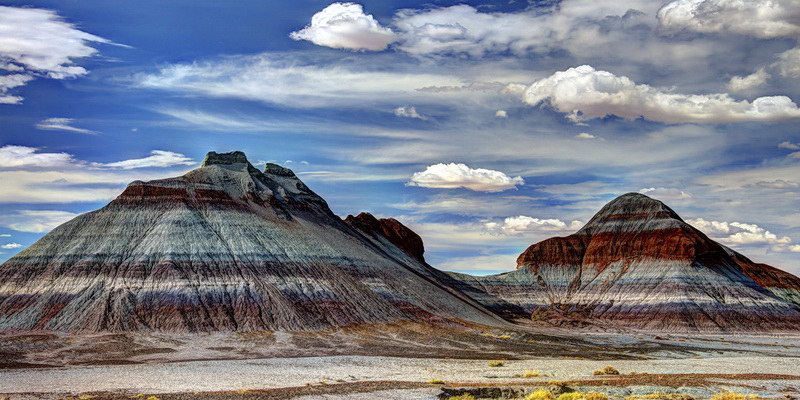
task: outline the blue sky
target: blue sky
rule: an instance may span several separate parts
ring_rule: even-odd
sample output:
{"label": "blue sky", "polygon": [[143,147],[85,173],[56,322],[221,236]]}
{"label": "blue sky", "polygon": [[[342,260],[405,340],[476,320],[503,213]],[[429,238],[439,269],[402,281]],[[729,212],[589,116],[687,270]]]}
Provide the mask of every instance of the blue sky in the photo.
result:
{"label": "blue sky", "polygon": [[514,269],[514,257],[536,240],[573,233],[610,199],[630,191],[643,192],[666,202],[701,231],[757,260],[800,274],[800,111],[795,103],[800,100],[800,4],[791,0],[613,0],[333,3],[329,1],[241,1],[233,2],[5,1],[0,8],[0,258],[6,260],[73,215],[102,207],[132,181],[174,176],[194,168],[207,151],[244,150],[253,163],[276,162],[292,168],[342,216],[367,210],[379,216],[393,216],[415,229],[425,240],[429,262],[440,268],[482,274]]}

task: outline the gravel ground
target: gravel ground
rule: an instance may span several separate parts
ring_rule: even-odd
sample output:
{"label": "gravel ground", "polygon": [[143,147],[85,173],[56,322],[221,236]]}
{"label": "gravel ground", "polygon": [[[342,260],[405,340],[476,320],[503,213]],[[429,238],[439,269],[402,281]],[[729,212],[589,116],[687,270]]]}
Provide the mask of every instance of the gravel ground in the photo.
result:
{"label": "gravel ground", "polygon": [[241,390],[304,386],[310,384],[387,380],[424,382],[430,379],[461,382],[511,382],[524,380],[513,376],[527,370],[540,370],[545,376],[524,381],[559,379],[587,379],[592,377],[592,371],[611,364],[625,374],[633,370],[639,373],[724,373],[735,374],[758,373],[800,375],[800,358],[788,357],[736,357],[688,359],[595,361],[591,360],[543,359],[506,361],[504,367],[492,368],[487,366],[487,360],[421,359],[356,356],[334,356],[330,357],[285,358],[252,360],[194,361],[152,364],[101,366],[81,366],[60,368],[0,370],[0,393],[80,393],[84,392],[165,393]]}

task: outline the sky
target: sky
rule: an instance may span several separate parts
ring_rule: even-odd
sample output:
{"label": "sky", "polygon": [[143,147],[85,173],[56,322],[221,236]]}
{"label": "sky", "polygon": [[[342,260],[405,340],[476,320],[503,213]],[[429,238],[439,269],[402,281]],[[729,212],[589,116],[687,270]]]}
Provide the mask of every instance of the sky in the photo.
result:
{"label": "sky", "polygon": [[800,3],[795,0],[670,0],[392,1],[349,3],[311,0],[175,1],[0,1],[0,261],[6,260],[73,216],[102,207],[133,181],[177,176],[197,167],[207,151],[244,151],[256,166],[272,161],[291,168],[341,216],[363,211],[400,220],[423,237],[428,262],[441,269],[480,274],[513,270],[517,255],[534,242],[575,232],[608,201],[626,192],[640,192],[665,202],[693,226],[752,259],[800,274]]}

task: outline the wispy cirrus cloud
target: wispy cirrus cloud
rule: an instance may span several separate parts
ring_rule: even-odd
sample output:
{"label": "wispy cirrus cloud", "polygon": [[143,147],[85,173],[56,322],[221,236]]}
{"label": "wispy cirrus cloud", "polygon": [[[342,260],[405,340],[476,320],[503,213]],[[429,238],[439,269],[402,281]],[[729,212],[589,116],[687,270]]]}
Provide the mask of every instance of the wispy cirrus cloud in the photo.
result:
{"label": "wispy cirrus cloud", "polygon": [[79,215],[71,212],[55,210],[19,210],[9,214],[0,215],[0,225],[16,231],[39,233],[47,232],[59,225]]}
{"label": "wispy cirrus cloud", "polygon": [[77,133],[92,134],[96,134],[97,132],[87,129],[72,126],[72,123],[76,120],[72,118],[48,118],[41,121],[35,125],[36,128],[42,130],[51,130],[73,132]]}

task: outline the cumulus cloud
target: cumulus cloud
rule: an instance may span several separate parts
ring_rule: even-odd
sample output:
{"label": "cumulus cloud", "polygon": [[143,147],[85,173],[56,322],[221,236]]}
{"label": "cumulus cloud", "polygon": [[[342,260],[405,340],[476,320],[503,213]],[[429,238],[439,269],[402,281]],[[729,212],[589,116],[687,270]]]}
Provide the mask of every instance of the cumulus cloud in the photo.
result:
{"label": "cumulus cloud", "polygon": [[[627,77],[615,75],[606,71],[599,71],[588,65],[583,65],[554,73],[553,75],[535,82],[524,90],[522,97],[526,103],[535,106],[546,102],[559,112],[567,113],[569,119],[578,122],[614,115],[629,119],[641,118],[668,123],[721,123],[755,121],[781,121],[800,117],[800,109],[788,97],[782,96],[759,97],[751,102],[735,100],[726,94],[689,95],[672,93],[644,84],[637,84]],[[510,90],[519,90],[515,86]]]}
{"label": "cumulus cloud", "polygon": [[800,144],[794,143],[788,141],[784,141],[777,146],[780,148],[788,149],[793,150],[800,150]]}
{"label": "cumulus cloud", "polygon": [[13,213],[5,215],[0,215],[0,226],[6,227],[17,231],[39,233],[50,231],[57,226],[77,216],[78,214],[64,211],[50,210],[20,210]]}
{"label": "cumulus cloud", "polygon": [[649,188],[644,188],[640,189],[639,193],[645,194],[649,196],[654,197],[661,200],[676,200],[692,198],[692,195],[681,190],[674,188],[656,187],[658,188],[653,187]]}
{"label": "cumulus cloud", "polygon": [[378,51],[386,49],[389,44],[397,39],[391,29],[381,26],[372,15],[365,14],[362,5],[353,3],[334,3],[312,16],[311,24],[301,30],[291,33],[290,37],[295,40],[306,40],[320,46],[356,50],[365,50]]}
{"label": "cumulus cloud", "polygon": [[98,132],[87,129],[75,127],[71,125],[75,120],[71,118],[48,118],[41,121],[34,126],[38,129],[45,130],[57,130],[80,133],[89,134],[94,134]]}
{"label": "cumulus cloud", "polygon": [[781,76],[793,78],[797,78],[800,77],[800,47],[785,51],[777,56],[778,60],[772,65],[777,69]]}
{"label": "cumulus cloud", "polygon": [[585,132],[584,132],[577,134],[575,137],[579,139],[583,139],[587,140],[596,139],[596,136]]}
{"label": "cumulus cloud", "polygon": [[503,110],[497,110],[495,114],[495,117],[502,118],[507,118],[508,116],[507,111]]}
{"label": "cumulus cloud", "polygon": [[423,120],[427,120],[428,118],[427,116],[419,114],[414,106],[401,106],[394,109],[394,115],[400,117],[413,118]]}
{"label": "cumulus cloud", "polygon": [[579,229],[585,224],[577,220],[572,221],[568,224],[562,220],[556,219],[542,219],[521,215],[519,216],[505,218],[502,223],[494,222],[488,222],[484,224],[485,228],[492,233],[500,233],[508,235],[520,235],[535,232],[547,232],[574,231]]}
{"label": "cumulus cloud", "polygon": [[450,189],[464,187],[475,191],[496,192],[508,190],[524,184],[523,178],[519,176],[513,178],[500,171],[479,168],[473,169],[462,163],[441,163],[429,166],[423,171],[414,173],[407,185],[431,188],[445,188]]}
{"label": "cumulus cloud", "polygon": [[730,32],[765,39],[796,36],[800,36],[800,3],[794,0],[675,0],[661,7],[658,12],[657,17],[661,27],[667,31],[687,30],[705,33]]}
{"label": "cumulus cloud", "polygon": [[733,76],[727,85],[728,90],[732,92],[740,92],[745,91],[764,85],[770,77],[770,74],[766,72],[764,68],[761,68],[752,74],[745,76]]}
{"label": "cumulus cloud", "polygon": [[770,246],[773,251],[787,251],[792,243],[792,239],[786,236],[779,236],[755,224],[751,224],[738,222],[714,221],[706,220],[702,218],[685,220],[686,222],[726,245],[737,246],[752,246],[763,245]]}
{"label": "cumulus cloud", "polygon": [[1,245],[0,244],[0,248],[5,249],[15,249],[23,247],[21,244],[12,242],[13,243],[9,243]]}
{"label": "cumulus cloud", "polygon": [[0,168],[27,167],[59,167],[72,164],[74,160],[70,154],[64,153],[45,153],[39,152],[40,149],[31,147],[21,146],[7,145],[0,148]]}
{"label": "cumulus cloud", "polygon": [[0,77],[0,103],[13,104],[22,102],[22,97],[9,94],[9,90],[23,85],[36,77],[44,77],[54,79],[62,79],[78,77],[87,74],[87,69],[74,64],[74,59],[92,56],[98,51],[88,44],[92,42],[110,43],[108,40],[76,29],[74,25],[65,21],[53,11],[44,9],[0,6],[0,44],[0,69],[12,72],[11,74]]}
{"label": "cumulus cloud", "polygon": [[112,163],[100,164],[105,167],[125,169],[130,169],[154,167],[167,167],[179,165],[194,165],[196,162],[182,154],[170,151],[154,150],[150,152],[151,155],[147,157],[136,159],[130,159]]}

